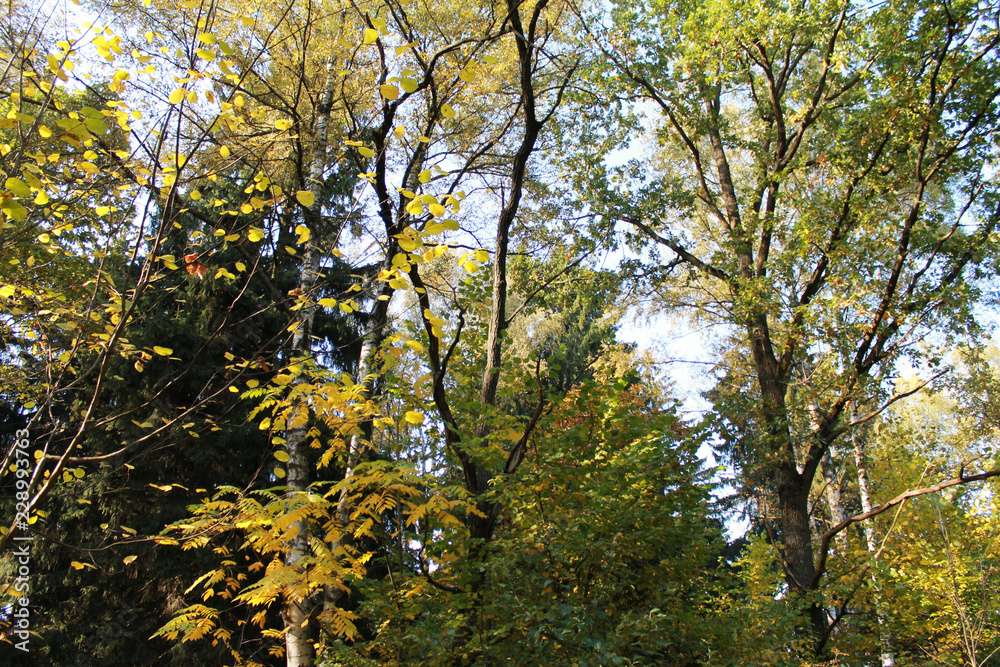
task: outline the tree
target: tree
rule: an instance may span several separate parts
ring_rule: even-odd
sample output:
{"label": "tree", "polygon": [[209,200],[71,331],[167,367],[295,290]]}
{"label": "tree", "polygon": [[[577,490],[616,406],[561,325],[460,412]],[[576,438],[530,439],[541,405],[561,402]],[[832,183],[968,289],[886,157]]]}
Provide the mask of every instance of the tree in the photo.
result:
{"label": "tree", "polygon": [[[594,69],[620,104],[616,126],[642,131],[636,108],[623,103],[642,99],[659,146],[656,172],[643,182],[628,181],[625,168],[579,182],[605,223],[624,221],[634,244],[667,253],[659,265],[663,288],[681,289],[708,317],[717,317],[740,347],[755,385],[751,405],[759,429],[749,452],[777,501],[775,522],[787,584],[801,595],[820,586],[809,511],[819,470],[837,441],[868,416],[849,417],[852,404],[875,410],[898,399],[881,382],[904,355],[935,362],[935,352],[921,354],[915,343],[935,336],[952,341],[973,317],[968,308],[977,296],[976,272],[995,261],[996,192],[987,173],[996,125],[996,32],[991,28],[992,8],[983,4],[910,3],[876,8],[821,2],[800,5],[668,2],[649,5],[615,5],[608,22],[580,15],[602,56]],[[832,627],[820,597],[810,596],[809,624],[817,652],[827,644]],[[583,133],[581,145],[613,144],[618,134]],[[597,173],[601,155],[579,163]]]}
{"label": "tree", "polygon": [[[223,0],[125,1],[93,6],[101,24],[60,36],[11,5],[4,50],[5,117],[0,120],[0,294],[5,462],[0,474],[8,546],[27,534],[66,544],[31,552],[41,566],[32,603],[63,614],[35,625],[48,639],[43,660],[94,659],[125,645],[137,661],[310,665],[319,663],[786,664],[887,651],[979,660],[994,649],[987,602],[995,553],[973,550],[972,536],[990,536],[997,522],[970,484],[1000,475],[971,449],[942,463],[931,477],[884,474],[886,456],[927,464],[900,440],[944,435],[929,424],[902,429],[902,401],[920,390],[893,382],[905,362],[940,384],[945,351],[978,335],[966,330],[996,259],[997,195],[991,167],[999,89],[995,8],[917,0],[892,7],[701,0],[582,6],[558,0],[488,4],[299,1],[257,6]],[[717,326],[721,374],[704,424],[686,423],[637,350],[614,343],[620,317],[644,291],[671,314],[683,309]],[[746,539],[720,544],[724,518],[696,453],[710,436],[761,513]],[[75,639],[108,605],[132,614],[138,630],[101,645]],[[985,372],[968,384],[971,405],[992,406]],[[962,635],[961,647],[928,630],[928,617]],[[646,141],[649,155],[621,166],[620,150]],[[907,531],[892,528],[892,516],[913,507]],[[613,271],[599,257],[608,250],[626,257]],[[144,643],[167,606],[174,616]]]}

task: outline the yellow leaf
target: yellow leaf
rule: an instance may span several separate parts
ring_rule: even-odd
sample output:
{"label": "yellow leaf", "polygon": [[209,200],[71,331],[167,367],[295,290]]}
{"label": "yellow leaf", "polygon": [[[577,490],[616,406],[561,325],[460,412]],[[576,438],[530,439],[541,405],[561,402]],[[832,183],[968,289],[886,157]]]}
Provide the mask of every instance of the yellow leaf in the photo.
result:
{"label": "yellow leaf", "polygon": [[305,243],[309,240],[311,236],[311,232],[307,226],[301,224],[296,227],[295,231],[298,235],[297,244],[301,244]]}
{"label": "yellow leaf", "polygon": [[431,173],[430,168],[422,171],[418,174],[418,178],[419,182],[424,184],[428,183],[431,179]]}
{"label": "yellow leaf", "polygon": [[365,44],[372,44],[377,40],[379,35],[377,30],[369,28],[370,29],[365,29],[363,39]]}
{"label": "yellow leaf", "polygon": [[182,88],[178,88],[171,93],[168,99],[171,104],[179,104],[184,98],[186,91]]}
{"label": "yellow leaf", "polygon": [[434,203],[429,205],[428,210],[429,208],[430,213],[436,217],[440,217],[445,215],[446,211],[444,206],[438,203]]}
{"label": "yellow leaf", "polygon": [[263,231],[259,229],[255,228],[251,228],[247,234],[248,238],[251,242],[258,242],[262,240],[265,236]]}
{"label": "yellow leaf", "polygon": [[286,473],[284,469],[280,468],[275,468],[274,470],[274,474],[276,477],[280,479],[285,477]]}
{"label": "yellow leaf", "polygon": [[189,193],[189,196],[192,200],[197,201],[201,199],[202,197],[201,193],[196,188]]}
{"label": "yellow leaf", "polygon": [[407,252],[412,252],[422,245],[422,241],[418,239],[414,239],[408,236],[401,236],[399,239],[400,248]]}
{"label": "yellow leaf", "polygon": [[52,130],[47,127],[43,125],[39,125],[38,130],[39,134],[44,138],[48,138],[52,136]]}
{"label": "yellow leaf", "polygon": [[216,43],[217,39],[215,35],[210,33],[201,33],[197,38],[200,42],[207,45],[211,45]]}
{"label": "yellow leaf", "polygon": [[298,203],[305,207],[311,207],[315,202],[315,194],[309,191],[302,190],[297,192],[295,196]]}
{"label": "yellow leaf", "polygon": [[21,197],[26,197],[30,196],[30,187],[24,182],[19,179],[11,177],[6,180],[5,188],[16,196]]}
{"label": "yellow leaf", "polygon": [[382,96],[388,100],[395,100],[399,97],[399,92],[398,88],[394,85],[390,84],[385,84],[380,86],[380,92]]}
{"label": "yellow leaf", "polygon": [[226,146],[224,145],[220,147],[219,151],[222,158],[228,158],[230,155],[230,149]]}
{"label": "yellow leaf", "polygon": [[290,460],[289,454],[286,451],[281,450],[274,452],[274,458],[281,462],[286,462]]}
{"label": "yellow leaf", "polygon": [[285,119],[279,119],[274,122],[275,128],[281,131],[288,130],[292,125],[292,121]]}
{"label": "yellow leaf", "polygon": [[412,93],[416,91],[418,87],[418,83],[415,79],[408,77],[402,77],[400,81],[400,85],[404,91],[408,93]]}
{"label": "yellow leaf", "polygon": [[124,564],[128,565],[135,561],[137,559],[137,555],[131,555],[124,558],[123,561]]}
{"label": "yellow leaf", "polygon": [[243,272],[244,272],[248,269],[247,268],[245,264],[241,262],[236,262],[235,265],[238,271]]}
{"label": "yellow leaf", "polygon": [[153,351],[157,354],[161,356],[169,356],[173,354],[173,350],[172,349],[160,346],[153,346]]}
{"label": "yellow leaf", "polygon": [[213,61],[216,57],[215,52],[209,49],[197,49],[196,52],[198,56],[204,60],[209,61]]}
{"label": "yellow leaf", "polygon": [[422,344],[416,341],[409,340],[406,341],[406,345],[416,352],[423,352],[424,348]]}
{"label": "yellow leaf", "polygon": [[483,249],[481,249],[476,251],[475,256],[477,262],[482,263],[486,263],[489,259],[489,252]]}
{"label": "yellow leaf", "polygon": [[421,413],[413,411],[407,411],[404,417],[405,421],[411,424],[415,425],[419,425],[423,423],[424,419],[424,415]]}
{"label": "yellow leaf", "polygon": [[444,117],[449,118],[454,118],[457,114],[453,108],[450,104],[443,104],[441,108],[441,112]]}

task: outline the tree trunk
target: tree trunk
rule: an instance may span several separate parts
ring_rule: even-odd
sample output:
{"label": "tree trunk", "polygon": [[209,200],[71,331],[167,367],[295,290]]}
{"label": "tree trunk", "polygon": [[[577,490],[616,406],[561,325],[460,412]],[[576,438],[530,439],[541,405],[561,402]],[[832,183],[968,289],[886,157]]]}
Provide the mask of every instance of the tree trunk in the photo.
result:
{"label": "tree trunk", "polygon": [[[327,63],[327,75],[313,130],[315,141],[311,157],[308,182],[303,186],[317,195],[312,205],[303,209],[303,220],[313,233],[319,234],[322,217],[322,197],[319,196],[326,167],[326,154],[329,118],[332,106],[334,75],[334,63],[331,58]],[[305,361],[311,357],[311,330],[316,311],[314,292],[320,271],[319,249],[311,242],[306,245],[300,270],[299,287],[300,297],[307,302],[298,312],[298,325],[293,334],[290,356]],[[286,632],[286,667],[313,667],[315,660],[314,647],[308,622],[313,603],[307,598],[288,595],[283,613]],[[306,440],[309,424],[307,419],[303,424],[289,430],[286,436],[286,450],[289,456],[287,464],[287,486],[289,496],[307,492],[311,481],[309,450]],[[285,554],[285,564],[294,568],[310,549],[309,524],[303,519],[293,525],[294,535]],[[300,384],[306,380],[299,375],[294,382]],[[309,410],[303,403],[297,410]]]}
{"label": "tree trunk", "polygon": [[[878,621],[881,650],[881,667],[894,667],[895,664],[891,641],[891,633],[888,627],[888,618],[883,600],[881,587],[876,570],[872,567],[871,574],[874,593],[875,608]],[[858,475],[858,482],[863,513],[869,512],[873,509],[867,466],[867,462],[864,452],[864,442],[859,432],[853,432],[852,439],[855,459]],[[870,520],[863,523],[867,549],[871,558],[876,554],[878,546],[874,523]]]}
{"label": "tree trunk", "polygon": [[[314,663],[313,643],[307,623],[309,617],[311,604],[308,599],[287,593],[283,615],[286,631],[286,667],[311,667]],[[286,450],[289,456],[287,464],[287,492],[289,497],[307,492],[311,479],[308,447],[306,440],[308,429],[308,419],[302,425],[289,430],[286,435]],[[299,311],[298,326],[294,334],[292,344],[292,357],[298,359],[306,359],[311,354],[310,331],[315,312],[315,306],[306,306]],[[307,520],[299,520],[292,527],[293,535],[285,554],[285,564],[290,567],[297,567],[300,560],[309,552],[310,544]],[[309,246],[304,254],[300,276],[300,288],[305,298],[310,298],[319,271],[319,258],[316,250]],[[307,405],[298,405],[296,410],[308,410]],[[300,375],[295,382],[299,384],[305,381]]]}

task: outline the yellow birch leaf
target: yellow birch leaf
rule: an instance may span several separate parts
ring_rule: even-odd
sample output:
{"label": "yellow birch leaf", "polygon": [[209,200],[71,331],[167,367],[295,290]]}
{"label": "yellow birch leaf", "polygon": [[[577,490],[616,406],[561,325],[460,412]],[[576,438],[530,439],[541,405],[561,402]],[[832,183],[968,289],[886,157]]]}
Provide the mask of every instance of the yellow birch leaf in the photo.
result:
{"label": "yellow birch leaf", "polygon": [[168,99],[171,104],[179,104],[184,98],[186,91],[182,88],[178,88],[171,93]]}
{"label": "yellow birch leaf", "polygon": [[302,190],[297,192],[295,196],[298,203],[303,206],[307,208],[312,206],[315,202],[315,194],[309,191]]}
{"label": "yellow birch leaf", "polygon": [[404,417],[405,421],[411,424],[415,425],[419,425],[423,423],[424,419],[424,415],[421,413],[413,411],[407,411]]}
{"label": "yellow birch leaf", "polygon": [[153,346],[153,351],[157,354],[161,356],[169,356],[174,353],[172,349],[160,346]]}
{"label": "yellow birch leaf", "polygon": [[255,228],[251,228],[248,233],[248,239],[252,242],[258,242],[262,240],[265,236],[263,231],[259,229]]}
{"label": "yellow birch leaf", "polygon": [[297,244],[301,244],[306,243],[310,239],[311,235],[311,230],[306,226],[301,224],[296,227],[295,231],[298,235]]}
{"label": "yellow birch leaf", "polygon": [[16,196],[21,197],[26,197],[30,196],[30,187],[24,182],[19,179],[11,177],[11,178],[6,179],[5,188]]}
{"label": "yellow birch leaf", "polygon": [[395,100],[399,97],[399,92],[398,88],[394,85],[390,84],[384,84],[380,86],[380,92],[382,96],[388,100]]}

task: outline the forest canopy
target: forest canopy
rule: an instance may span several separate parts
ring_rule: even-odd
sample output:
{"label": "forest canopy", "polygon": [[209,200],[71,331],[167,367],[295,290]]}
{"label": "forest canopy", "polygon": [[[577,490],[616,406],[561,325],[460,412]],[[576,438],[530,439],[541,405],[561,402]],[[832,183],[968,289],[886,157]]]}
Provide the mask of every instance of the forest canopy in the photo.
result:
{"label": "forest canopy", "polygon": [[[73,4],[8,2],[0,30],[0,380],[0,662],[45,665],[983,665],[1000,652],[999,353],[992,340],[1000,246],[1000,188],[997,183],[1000,5],[978,1],[798,2],[735,0],[419,2],[412,0],[81,0]],[[685,331],[698,342],[685,359],[665,358],[663,344]],[[627,342],[646,321],[651,348]]]}

